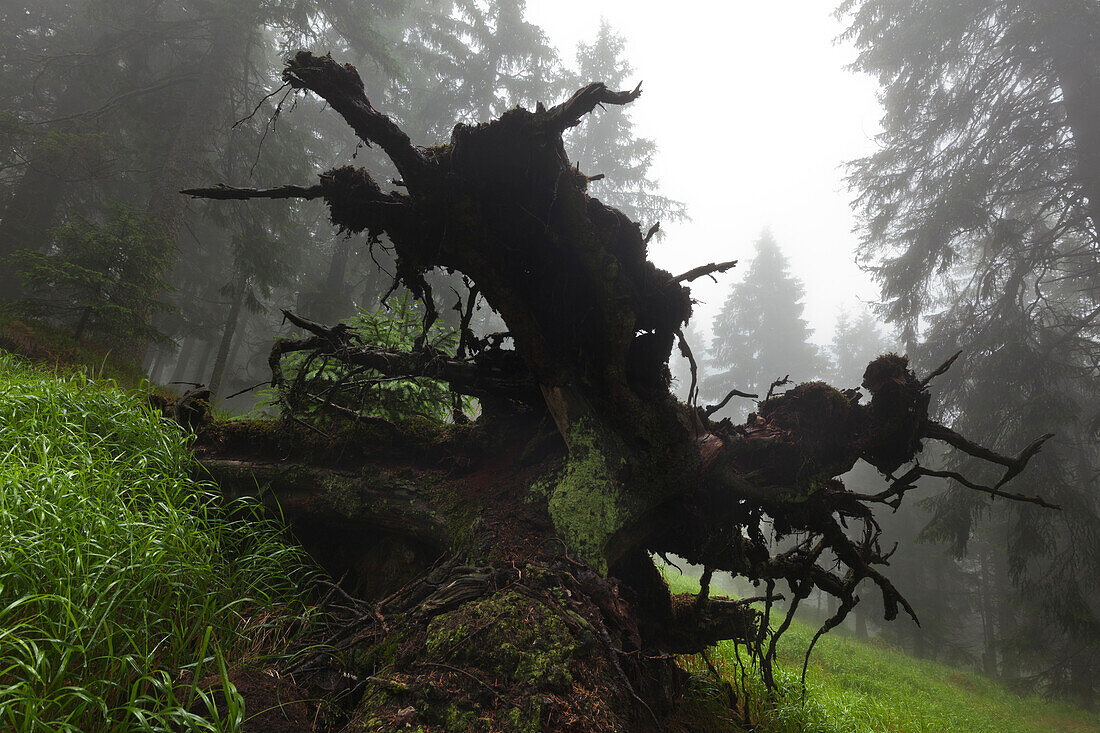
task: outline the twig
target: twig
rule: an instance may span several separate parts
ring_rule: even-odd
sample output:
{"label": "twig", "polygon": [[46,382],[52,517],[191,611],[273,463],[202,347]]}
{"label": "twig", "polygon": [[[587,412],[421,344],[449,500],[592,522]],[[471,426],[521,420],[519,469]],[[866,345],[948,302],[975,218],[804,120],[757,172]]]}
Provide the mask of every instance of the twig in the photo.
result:
{"label": "twig", "polygon": [[739,397],[757,399],[759,394],[752,394],[733,389],[727,394],[725,398],[718,403],[704,408],[704,415],[709,418],[714,413],[721,409],[734,397]]}
{"label": "twig", "polygon": [[[690,368],[691,378],[691,384],[689,389],[688,400],[689,406],[695,407],[697,399],[698,368],[692,352],[681,329],[677,329],[676,333],[681,354],[688,360]],[[696,427],[702,432],[701,423]],[[699,422],[697,414],[694,421]],[[696,410],[692,410],[693,415]]]}
{"label": "twig", "polygon": [[466,670],[446,664],[437,662],[421,661],[416,663],[416,666],[427,666],[441,668],[464,675],[473,680],[490,692],[499,699],[503,700],[513,707],[517,707],[514,703],[508,700],[496,690],[482,680]]}
{"label": "twig", "polygon": [[265,385],[269,384],[268,379],[259,383],[241,390],[230,395],[222,399],[227,400],[240,395],[258,388]]}
{"label": "twig", "polygon": [[[1060,510],[1061,506],[1050,503],[1038,496],[1032,496],[1002,491],[997,488],[974,483],[958,472],[947,470],[936,470],[920,467],[921,475],[940,478],[950,478],[972,490],[988,494],[992,496],[999,497],[1021,502],[1032,503],[1048,509]],[[998,487],[1004,482],[998,482]]]}
{"label": "twig", "polygon": [[773,398],[774,391],[777,387],[784,386],[790,383],[790,375],[788,374],[782,378],[772,382],[766,395],[765,402]]}
{"label": "twig", "polygon": [[972,456],[1007,467],[1005,474],[990,490],[997,490],[1020,473],[1033,456],[1037,454],[1047,440],[1055,436],[1051,432],[1038,437],[1015,457],[1006,456],[976,444],[947,427],[930,420],[926,420],[922,431],[924,436],[945,442]]}
{"label": "twig", "polygon": [[663,730],[657,717],[649,706],[635,691],[619,661],[619,653],[612,643],[609,635],[605,627],[601,624],[598,628],[599,635],[605,646],[608,650],[613,665],[620,678],[633,698],[646,709],[653,721],[659,733]]}
{"label": "twig", "polygon": [[236,121],[231,128],[235,128],[254,117],[266,101],[272,98],[285,89],[291,86],[287,83],[283,83],[281,86],[264,96],[255,106],[251,113]]}

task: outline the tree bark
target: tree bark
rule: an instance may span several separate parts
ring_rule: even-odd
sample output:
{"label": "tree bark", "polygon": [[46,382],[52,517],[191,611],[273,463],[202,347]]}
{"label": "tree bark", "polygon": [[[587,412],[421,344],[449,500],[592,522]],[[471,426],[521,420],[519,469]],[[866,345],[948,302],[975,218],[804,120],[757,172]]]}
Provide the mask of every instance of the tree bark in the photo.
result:
{"label": "tree bark", "polygon": [[247,280],[243,275],[239,274],[234,283],[232,300],[224,323],[211,377],[208,382],[212,400],[217,399],[226,368],[230,350],[240,317],[241,311],[246,294]]}
{"label": "tree bark", "polygon": [[206,378],[208,362],[214,349],[214,342],[211,340],[204,340],[199,360],[197,366],[192,373],[197,383]]}
{"label": "tree bark", "polygon": [[994,593],[993,584],[989,567],[991,560],[989,556],[989,548],[983,547],[978,556],[979,568],[979,590],[980,612],[983,634],[983,650],[982,655],[983,673],[991,679],[996,679],[998,670],[997,659],[997,646],[996,621],[994,609]]}
{"label": "tree bark", "polygon": [[197,339],[193,336],[187,336],[180,348],[178,356],[169,381],[174,382],[179,382],[185,380],[187,373],[187,368],[196,350],[196,343]]}
{"label": "tree bark", "polygon": [[1093,232],[1100,236],[1100,39],[1100,10],[1088,0],[1037,0],[1035,4],[1043,48],[1049,56],[1061,92],[1067,120],[1072,134],[1077,155],[1076,182],[1083,192],[1085,209],[1093,225]]}

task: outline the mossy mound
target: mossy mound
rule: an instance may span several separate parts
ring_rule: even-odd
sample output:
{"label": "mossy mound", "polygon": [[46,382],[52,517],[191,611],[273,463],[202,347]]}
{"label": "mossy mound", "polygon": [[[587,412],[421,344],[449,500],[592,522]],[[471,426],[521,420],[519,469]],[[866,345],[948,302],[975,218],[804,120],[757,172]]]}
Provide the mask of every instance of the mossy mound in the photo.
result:
{"label": "mossy mound", "polygon": [[571,453],[559,481],[550,493],[548,507],[555,526],[578,555],[603,574],[607,572],[607,545],[624,524],[624,506],[628,506],[628,501],[615,475],[617,467],[606,454],[598,436],[586,420],[582,420],[570,429]]}
{"label": "mossy mound", "polygon": [[515,590],[508,590],[465,605],[434,618],[428,628],[426,647],[433,659],[449,659],[474,666],[528,688],[532,691],[564,691],[572,680],[570,662],[595,641],[591,633],[574,633],[558,611],[553,610],[540,601],[525,596]]}
{"label": "mossy mound", "polygon": [[368,458],[384,456],[390,458],[419,458],[425,463],[437,463],[470,447],[479,438],[472,427],[439,424],[424,418],[414,417],[400,423],[392,423],[379,419],[364,420],[358,423],[342,422],[314,430],[293,422],[269,418],[217,420],[202,427],[197,434],[197,451],[200,456],[230,454],[238,457],[291,459],[308,463],[339,467],[358,465]]}

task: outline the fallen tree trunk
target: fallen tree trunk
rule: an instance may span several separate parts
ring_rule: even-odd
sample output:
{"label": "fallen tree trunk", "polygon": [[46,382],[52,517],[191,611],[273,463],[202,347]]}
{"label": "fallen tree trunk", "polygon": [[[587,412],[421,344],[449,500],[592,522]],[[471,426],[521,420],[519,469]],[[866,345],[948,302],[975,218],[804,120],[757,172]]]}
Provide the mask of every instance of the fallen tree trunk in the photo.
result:
{"label": "fallen tree trunk", "polygon": [[[478,480],[465,494],[452,485],[449,497],[477,508],[468,536],[475,538],[423,583],[398,590],[404,601],[370,599],[352,637],[374,650],[393,640],[390,615],[401,616],[402,650],[382,666],[399,672],[364,693],[377,709],[413,701],[425,676],[496,694],[468,700],[467,709],[513,710],[498,699],[519,689],[556,698],[557,713],[523,706],[530,723],[565,729],[581,698],[567,696],[565,678],[540,672],[532,679],[501,659],[492,624],[524,612],[546,627],[535,639],[519,626],[510,629],[558,669],[575,669],[581,649],[600,648],[599,665],[585,669],[614,702],[608,720],[576,719],[602,729],[652,727],[672,708],[678,676],[668,654],[698,652],[722,637],[739,640],[758,659],[768,682],[776,641],[767,624],[778,581],[787,584],[789,614],[816,588],[841,600],[834,627],[858,601],[857,588],[866,580],[881,592],[888,618],[912,609],[878,568],[886,562],[869,504],[897,504],[925,469],[914,463],[926,439],[936,439],[1006,467],[1005,479],[991,487],[953,476],[978,491],[1040,503],[1002,490],[1002,484],[1021,471],[1045,437],[1014,458],[983,450],[928,419],[928,379],[919,382],[903,357],[888,354],[869,365],[864,384],[871,397],[813,382],[767,398],[744,425],[710,421],[708,410],[679,403],[669,392],[668,358],[692,312],[687,280],[731,267],[732,263],[709,264],[677,277],[650,264],[640,226],[585,193],[589,178],[569,163],[561,134],[600,104],[628,104],[640,95],[590,84],[553,109],[514,109],[486,125],[457,125],[448,145],[418,149],[390,119],[373,108],[353,67],[302,51],[287,63],[284,81],[323,98],[367,144],[378,144],[398,168],[404,190],[384,192],[366,170],[345,167],[323,173],[315,187],[190,189],[187,194],[217,198],[323,198],[338,228],[393,242],[397,281],[425,303],[424,334],[411,352],[397,353],[362,344],[351,330],[286,315],[310,336],[276,344],[270,362],[289,419],[303,399],[283,373],[282,359],[291,352],[381,374],[436,379],[493,404],[493,419],[510,420],[508,450],[464,456]],[[469,334],[467,315],[457,354],[442,354],[424,346],[437,310],[424,274],[436,267],[462,273],[505,321],[514,351]],[[649,557],[671,551],[711,571],[725,570],[765,585],[764,612],[738,604],[672,598]],[[838,478],[862,458],[892,480],[890,489],[875,497],[852,494]],[[469,428],[469,436],[493,434],[492,419]],[[343,405],[335,411],[357,426],[363,415]],[[559,636],[569,652],[543,643],[545,635]],[[791,549],[777,551],[775,539],[797,537]],[[544,458],[528,463],[532,445],[543,445]],[[471,650],[470,629],[488,637]],[[849,520],[864,525],[860,536],[844,529]],[[309,400],[333,406],[331,397],[308,393]],[[545,425],[553,424],[557,437],[548,442]]]}

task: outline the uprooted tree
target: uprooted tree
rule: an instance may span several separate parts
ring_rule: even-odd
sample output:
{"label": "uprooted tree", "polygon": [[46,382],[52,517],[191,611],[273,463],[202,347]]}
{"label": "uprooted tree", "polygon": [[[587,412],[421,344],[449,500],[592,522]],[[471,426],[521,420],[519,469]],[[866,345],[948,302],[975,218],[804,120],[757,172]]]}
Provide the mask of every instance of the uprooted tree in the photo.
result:
{"label": "uprooted tree", "polygon": [[[744,425],[710,421],[713,409],[679,402],[669,392],[668,361],[675,347],[692,359],[680,333],[693,309],[687,282],[734,264],[705,265],[676,277],[647,261],[647,237],[635,222],[585,193],[589,178],[569,162],[561,135],[599,105],[630,103],[641,91],[615,92],[593,82],[554,108],[515,109],[484,125],[457,125],[448,144],[422,149],[370,103],[355,68],[301,51],[288,63],[282,77],[292,88],[316,93],[346,120],[364,144],[380,146],[400,173],[387,192],[365,170],[347,166],[322,173],[318,185],[246,190],[222,185],[185,193],[220,199],[275,198],[324,199],[334,224],[346,232],[389,237],[397,261],[396,280],[425,303],[424,334],[438,314],[425,274],[437,267],[460,273],[472,284],[455,353],[441,353],[423,341],[405,353],[362,343],[351,330],[286,314],[308,337],[277,342],[271,356],[274,385],[282,391],[287,429],[295,429],[297,395],[281,364],[291,352],[388,377],[428,378],[446,382],[455,393],[479,398],[483,412],[475,425],[449,427],[445,455],[456,465],[427,490],[423,480],[395,480],[391,462],[382,473],[315,465],[297,470],[231,455],[256,448],[225,435],[206,461],[227,486],[242,475],[270,487],[315,485],[353,496],[363,523],[357,530],[413,545],[425,574],[346,602],[357,607],[329,641],[382,722],[390,714],[433,716],[418,678],[466,690],[466,703],[447,702],[447,717],[478,708],[554,728],[609,724],[573,698],[584,685],[568,685],[572,651],[589,641],[608,686],[606,711],[624,726],[653,726],[675,695],[677,675],[669,654],[697,652],[723,638],[746,643],[769,680],[777,635],[768,629],[773,602],[785,593],[787,625],[799,602],[816,588],[839,599],[839,610],[822,631],[838,625],[869,586],[881,594],[888,619],[913,610],[880,569],[887,561],[870,507],[878,502],[895,508],[921,475],[944,476],[992,496],[1046,504],[1003,489],[1049,436],[1041,437],[1013,458],[987,450],[928,418],[929,380],[915,377],[904,358],[888,354],[869,364],[863,386],[871,396],[810,382],[766,397]],[[916,460],[926,439],[938,440],[1004,468],[1000,481],[988,484],[921,466]],[[672,597],[650,558],[672,553],[706,569],[698,597]],[[712,572],[727,571],[760,584],[763,606],[707,597]],[[470,309],[479,295],[504,318],[514,349],[469,333]],[[851,493],[838,478],[860,458],[875,466],[891,483],[877,496]],[[399,426],[384,428],[323,395],[310,394],[400,453]],[[501,625],[518,614],[518,624],[542,626],[535,638],[512,631],[530,647],[501,662]],[[408,465],[432,459],[434,447],[425,444],[404,453]],[[372,448],[343,449],[337,462],[369,461]],[[332,526],[301,526],[300,534],[331,535],[344,527],[334,517]],[[463,530],[455,530],[455,497],[463,505]],[[449,547],[456,557],[427,566]],[[525,690],[522,704],[503,692]]]}

